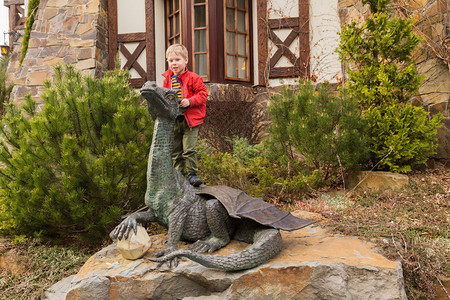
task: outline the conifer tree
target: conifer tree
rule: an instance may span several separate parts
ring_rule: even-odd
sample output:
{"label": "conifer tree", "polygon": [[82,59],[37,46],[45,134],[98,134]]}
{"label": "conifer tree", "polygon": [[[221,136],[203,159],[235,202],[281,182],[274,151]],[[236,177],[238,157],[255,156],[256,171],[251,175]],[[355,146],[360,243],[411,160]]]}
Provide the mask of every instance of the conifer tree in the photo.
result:
{"label": "conifer tree", "polygon": [[274,94],[268,110],[272,123],[269,128],[272,150],[281,154],[287,154],[292,161],[294,157],[293,150],[304,156],[307,163],[317,169],[334,171],[340,168],[355,170],[367,161],[368,153],[367,149],[366,124],[361,118],[357,104],[353,99],[333,96],[330,91],[329,85],[325,83],[318,86],[317,91],[311,82],[301,82],[295,90],[284,86],[280,94]]}
{"label": "conifer tree", "polygon": [[362,0],[363,4],[369,4],[372,15],[366,19],[365,23],[361,25],[354,22],[344,27],[341,36],[341,41],[338,51],[343,62],[350,64],[347,70],[349,77],[347,84],[348,92],[355,96],[363,109],[372,107],[405,102],[409,100],[411,95],[417,93],[420,83],[424,79],[418,73],[411,60],[412,53],[421,40],[412,31],[412,20],[399,18],[391,15],[390,0]]}
{"label": "conifer tree", "polygon": [[144,194],[146,187],[146,175],[147,155],[151,140],[153,123],[146,109],[141,105],[139,96],[128,84],[129,74],[121,70],[110,71],[101,80],[82,75],[71,66],[56,66],[54,83],[46,82],[42,95],[43,105],[41,109],[28,94],[23,107],[17,108],[12,104],[8,106],[1,130],[0,161],[6,166],[0,170],[0,229],[9,233],[56,238],[68,238],[75,237],[100,242],[122,215],[143,205]]}
{"label": "conifer tree", "polygon": [[362,25],[353,22],[343,28],[340,45],[338,51],[343,62],[348,63],[347,71],[349,75],[347,86],[348,93],[357,100],[363,111],[363,115],[368,122],[368,133],[371,138],[371,151],[373,155],[373,164],[377,164],[379,169],[385,169],[396,172],[408,172],[414,167],[424,163],[434,152],[437,146],[436,141],[437,128],[442,125],[441,120],[443,116],[439,114],[427,121],[428,115],[421,107],[412,107],[409,103],[405,104],[418,90],[420,84],[424,77],[419,75],[411,59],[413,52],[421,39],[412,32],[412,19],[400,19],[392,13],[390,7],[390,0],[362,0],[363,4],[368,4],[371,14]]}

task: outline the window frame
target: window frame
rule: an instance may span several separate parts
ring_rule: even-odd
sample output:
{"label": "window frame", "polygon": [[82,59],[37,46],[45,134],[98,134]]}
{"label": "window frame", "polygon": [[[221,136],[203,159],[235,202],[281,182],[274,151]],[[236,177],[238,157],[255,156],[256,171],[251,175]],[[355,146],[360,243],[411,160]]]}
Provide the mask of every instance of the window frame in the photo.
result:
{"label": "window frame", "polygon": [[[246,28],[248,33],[246,40],[247,54],[248,56],[247,79],[231,78],[226,76],[226,68],[225,19],[225,8],[226,0],[206,0],[207,28],[207,76],[202,76],[204,82],[230,84],[252,85],[254,81],[253,66],[253,45],[252,12],[252,0],[245,0],[247,9]],[[189,57],[188,69],[195,72],[195,57],[194,51],[195,43],[194,24],[195,18],[193,9],[195,0],[174,0],[180,1],[181,13],[180,25],[181,35],[180,41],[188,49]],[[166,50],[169,45],[168,34],[169,27],[168,20],[168,1],[175,1],[173,0],[165,0],[165,22]]]}
{"label": "window frame", "polygon": [[[191,55],[192,65],[192,70],[198,74],[198,72],[196,69],[196,54],[206,54],[206,64],[207,75],[202,77],[203,81],[208,82],[210,81],[210,67],[211,63],[210,58],[210,48],[209,21],[209,1],[207,0],[202,3],[195,3],[195,1],[191,1],[191,8],[192,30],[191,50],[192,56]],[[195,30],[206,30],[206,52],[202,51],[196,52],[195,45]],[[206,21],[205,27],[195,27],[195,6],[200,6],[205,4],[205,12],[206,16],[205,17]]]}
{"label": "window frame", "polygon": [[[249,3],[250,1],[245,0],[246,8],[242,9],[238,7],[237,0],[233,0],[235,5],[234,7],[227,6],[227,0],[223,1],[224,35],[224,57],[225,69],[224,76],[226,80],[239,81],[249,82],[250,80],[249,65],[251,64],[250,59],[250,45],[249,41],[250,31],[249,8],[250,10]],[[245,58],[247,62],[246,73],[246,78],[232,77],[228,76],[228,61],[227,56],[234,56],[236,61],[235,68],[235,74],[239,77],[239,57]],[[234,9],[235,13],[235,19],[234,30],[228,30],[226,22],[227,18],[226,17],[228,7]],[[227,32],[234,32],[235,36],[235,53],[228,53],[227,46]],[[246,55],[244,56],[239,54],[238,47],[238,38],[239,34],[246,34],[245,43]],[[245,11],[245,32],[239,31],[238,26],[237,11]]]}
{"label": "window frame", "polygon": [[[170,43],[173,39],[176,43],[177,36],[179,36],[179,43],[183,43],[182,26],[183,22],[182,9],[181,4],[182,6],[181,0],[166,0],[165,3],[165,10],[166,30],[165,28],[166,34],[165,33],[166,39],[166,45],[170,45]],[[178,32],[174,34],[176,35],[170,36],[170,17],[174,18],[178,13],[179,17],[179,25]],[[176,1],[177,3],[178,1],[178,9],[171,12],[169,10],[169,4],[171,1],[173,8]],[[175,21],[174,27],[174,31],[175,33],[175,29],[176,23]]]}

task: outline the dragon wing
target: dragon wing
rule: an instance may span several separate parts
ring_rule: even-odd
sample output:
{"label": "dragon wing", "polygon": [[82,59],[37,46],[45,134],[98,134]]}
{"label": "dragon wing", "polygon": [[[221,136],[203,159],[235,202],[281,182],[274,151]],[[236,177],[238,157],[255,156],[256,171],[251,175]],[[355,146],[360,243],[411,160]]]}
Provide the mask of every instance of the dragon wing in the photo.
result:
{"label": "dragon wing", "polygon": [[286,231],[292,231],[313,224],[315,221],[301,219],[294,216],[288,212],[279,210],[275,205],[264,202],[262,198],[255,198],[248,195],[243,191],[226,186],[206,186],[202,185],[196,192],[198,195],[215,198],[221,202],[231,217],[238,218],[242,217],[251,219],[263,225]]}

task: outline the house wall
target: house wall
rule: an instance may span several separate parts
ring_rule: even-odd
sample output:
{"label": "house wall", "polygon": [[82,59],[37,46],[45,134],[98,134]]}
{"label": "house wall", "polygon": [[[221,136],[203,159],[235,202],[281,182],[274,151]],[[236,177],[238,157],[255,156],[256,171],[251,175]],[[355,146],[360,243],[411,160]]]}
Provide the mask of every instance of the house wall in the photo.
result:
{"label": "house wall", "polygon": [[[15,84],[11,97],[17,103],[21,103],[24,94],[28,93],[39,102],[44,80],[52,78],[53,70],[52,66],[58,63],[69,63],[86,73],[97,77],[106,71],[108,60],[108,37],[107,0],[41,0],[29,43],[29,48],[22,65],[19,65],[21,46],[15,46],[8,72],[8,81]],[[444,115],[444,125],[439,131],[439,145],[437,157],[449,159],[450,155],[450,117],[448,108],[450,103],[449,41],[449,3],[444,0],[395,0],[397,12],[414,18],[416,32],[425,38],[415,54],[415,58],[419,72],[427,77],[420,86],[419,93],[412,101],[415,105],[420,105],[433,114],[439,112]],[[317,1],[309,0],[310,30],[310,74],[312,79],[320,82],[326,80],[337,84],[345,76],[335,50],[338,44],[341,25],[352,21],[363,22],[370,12],[362,4],[360,0],[339,0]],[[156,63],[155,74],[158,84],[163,84],[161,75],[165,69],[164,14],[164,0],[155,0],[155,47]],[[136,32],[144,28],[145,16],[138,19],[134,16],[143,14],[142,4],[144,0],[137,0],[132,6],[123,0],[123,6],[119,6],[119,33]],[[299,1],[283,0],[267,0],[267,19],[299,17]],[[252,0],[253,14],[253,52],[255,86],[259,85],[258,52],[258,0]],[[295,84],[298,79],[294,76],[267,80],[268,86],[274,88],[286,84]],[[259,87],[253,89],[253,93],[263,104],[268,102],[269,97],[266,89]],[[298,56],[302,46],[296,37],[289,49]],[[286,67],[293,65],[285,57],[278,61],[277,66]],[[279,29],[275,32],[283,40],[289,33],[289,29]],[[277,46],[268,41],[268,52],[272,54],[276,51]],[[141,65],[145,65],[145,54],[137,60]],[[226,90],[226,84],[217,88]],[[120,21],[132,18],[133,22]],[[208,87],[214,92],[217,87]]]}
{"label": "house wall", "polygon": [[[130,1],[124,0],[118,0],[117,3],[117,26],[118,34],[125,34],[129,33],[146,32],[145,0],[134,0],[131,6]],[[137,59],[140,66],[147,66],[146,56],[146,52],[142,51]],[[128,43],[121,45],[127,48],[130,53],[133,53],[139,44],[139,42],[132,43]],[[127,62],[127,58],[119,51],[119,55],[120,65],[122,69]],[[129,71],[132,78],[139,78],[141,77],[135,69],[131,68]],[[130,20],[134,20],[131,23]]]}
{"label": "house wall", "polygon": [[[61,0],[43,0],[40,5],[30,42],[29,50],[22,67],[18,67],[18,60],[13,58],[14,64],[11,69],[13,74],[21,74],[10,79],[18,86],[14,92],[14,97],[20,97],[24,89],[29,89],[34,97],[38,97],[40,86],[44,79],[51,78],[51,66],[57,62],[74,63],[84,71],[89,70],[93,73],[98,71],[103,72],[106,68],[105,55],[107,50],[104,46],[107,36],[106,25],[106,1],[101,5],[99,0],[79,0],[75,1]],[[311,73],[319,81],[327,80],[335,83],[340,77],[340,64],[334,52],[337,44],[339,27],[338,23],[336,0],[332,0],[333,5],[323,1],[315,2],[310,0],[311,30]],[[131,6],[127,1],[118,1],[118,33],[145,32],[145,11],[144,0],[136,0]],[[155,13],[156,80],[158,84],[162,84],[161,74],[165,71],[164,15],[160,13]],[[267,14],[269,18],[299,17],[298,2],[289,0],[269,0]],[[253,56],[255,85],[259,85],[258,52],[257,10],[258,0],[253,0],[252,4],[253,12]],[[294,75],[292,78],[274,79],[269,80],[268,86],[276,86],[287,84],[294,84],[298,79]],[[301,46],[297,37],[289,48],[298,55]],[[164,11],[164,0],[155,0],[155,11],[160,12]],[[275,67],[287,67],[293,65],[283,56]],[[274,30],[283,40],[290,33],[289,29]],[[141,66],[146,66],[146,56],[143,52],[137,60]],[[269,52],[273,55],[278,48],[269,40]],[[128,50],[132,53],[137,44],[127,44]],[[140,77],[132,67],[130,71],[132,78]],[[126,59],[123,55],[119,54],[121,65],[125,65]],[[36,69],[42,72],[40,76],[34,74]],[[37,81],[29,78],[40,77]],[[77,51],[82,51],[83,55],[78,55]],[[82,40],[82,43],[75,43],[76,40]],[[42,71],[49,68],[49,72]],[[55,28],[60,25],[60,30]],[[67,57],[62,57],[63,52]]]}
{"label": "house wall", "polygon": [[[155,44],[155,48],[156,62],[155,60],[156,68],[156,80],[158,85],[162,86],[164,77],[162,75],[165,71],[166,67],[165,50],[166,46],[165,45],[165,34],[164,30],[155,30],[155,37],[156,41]],[[161,29],[165,28],[164,17],[164,13],[155,13],[155,28],[159,28]],[[164,12],[164,0],[155,0],[155,12]]]}
{"label": "house wall", "polygon": [[336,49],[339,44],[339,35],[341,31],[341,26],[338,11],[338,0],[331,0],[327,1],[310,1],[310,22],[311,40],[310,44],[311,52],[311,59],[310,63],[311,67],[311,76],[319,82],[327,81],[331,83],[337,83],[341,81],[342,77],[342,67]]}
{"label": "house wall", "polygon": [[43,90],[43,81],[52,79],[54,65],[61,63],[74,64],[76,68],[86,74],[98,76],[107,70],[108,49],[107,30],[106,0],[41,0],[32,30],[27,53],[22,65],[20,65],[21,49],[20,45],[15,46],[8,69],[8,82],[15,83],[11,97],[18,105],[23,101],[23,96],[28,93],[39,103],[41,103],[40,94]]}
{"label": "house wall", "polygon": [[[280,0],[267,0],[267,11],[268,19],[280,19],[294,17],[299,17],[299,5],[298,1]],[[297,83],[299,78],[293,77],[271,79],[268,80],[268,86],[273,87],[280,86],[285,84],[292,85]],[[299,38],[297,36],[291,44],[289,48],[294,55],[299,56],[301,46],[299,42]],[[274,32],[283,42],[292,30],[290,29],[275,29]],[[292,64],[286,57],[282,56],[275,66],[276,67],[292,67]],[[268,45],[269,58],[273,56],[278,49],[278,48],[269,38]]]}
{"label": "house wall", "polygon": [[[164,36],[165,21],[164,14],[160,13],[156,13],[155,16],[155,27],[159,30],[155,30],[156,40],[155,45],[156,51],[156,71],[156,81],[158,85],[162,85],[163,81],[163,77],[159,75],[164,72],[166,68],[165,59],[165,34]],[[257,18],[257,0],[252,0],[252,4],[253,42],[253,63],[254,85],[259,85],[258,76],[259,71],[258,66],[258,45]],[[155,0],[155,12],[163,12],[164,10],[164,0]]]}
{"label": "house wall", "polygon": [[259,74],[258,56],[257,54],[258,52],[258,29],[256,24],[258,24],[257,2],[256,0],[252,0],[252,16],[253,30],[252,35],[253,33],[253,63],[254,85],[260,85],[258,73]]}
{"label": "house wall", "polygon": [[[340,21],[338,11],[338,0],[330,0],[328,1],[309,1],[309,14],[310,42],[309,46],[310,54],[310,73],[314,80],[320,82],[327,81],[331,83],[336,83],[340,81],[342,77],[342,69],[341,64],[335,51],[339,43]],[[269,19],[279,19],[299,16],[299,7],[297,1],[283,0],[270,0],[267,2]],[[295,76],[290,78],[274,79],[269,79],[269,86],[275,87],[286,84],[296,84],[298,80]],[[298,36],[289,47],[292,52],[298,54],[305,45],[301,45]],[[283,41],[290,32],[290,29],[279,29],[274,31]],[[288,67],[293,65],[283,56],[274,67]],[[277,51],[278,47],[271,41],[269,41],[269,51],[271,56]]]}

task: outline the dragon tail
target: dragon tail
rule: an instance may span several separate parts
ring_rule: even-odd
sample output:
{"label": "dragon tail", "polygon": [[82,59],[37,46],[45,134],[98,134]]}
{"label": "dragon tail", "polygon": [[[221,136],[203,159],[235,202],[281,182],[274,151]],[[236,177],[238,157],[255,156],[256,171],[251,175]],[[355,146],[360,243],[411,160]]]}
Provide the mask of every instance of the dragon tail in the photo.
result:
{"label": "dragon tail", "polygon": [[150,260],[157,262],[164,262],[169,261],[176,257],[185,257],[206,267],[219,269],[227,271],[235,271],[249,269],[259,265],[263,263],[280,252],[281,251],[282,241],[281,235],[279,231],[275,229],[266,229],[257,233],[253,244],[241,251],[230,255],[208,255],[184,249],[175,251],[160,258],[153,258]]}

